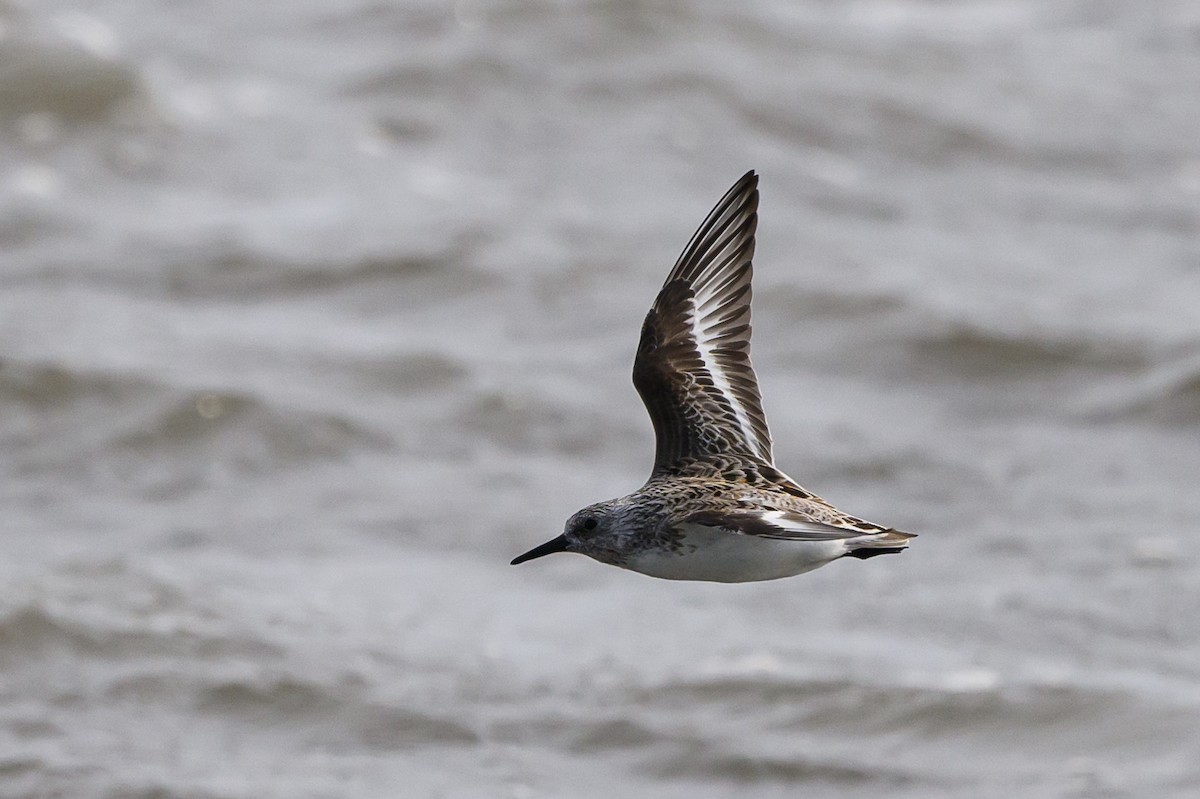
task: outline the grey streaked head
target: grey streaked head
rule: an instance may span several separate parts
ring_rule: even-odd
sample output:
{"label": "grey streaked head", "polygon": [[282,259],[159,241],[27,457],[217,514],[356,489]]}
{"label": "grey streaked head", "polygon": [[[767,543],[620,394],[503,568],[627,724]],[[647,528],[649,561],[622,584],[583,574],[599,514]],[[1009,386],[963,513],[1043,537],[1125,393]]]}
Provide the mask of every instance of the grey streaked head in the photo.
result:
{"label": "grey streaked head", "polygon": [[619,513],[617,500],[610,500],[585,507],[571,516],[566,523],[562,534],[512,560],[510,564],[515,565],[556,552],[575,552],[589,556],[606,563],[616,563],[622,558],[621,544],[625,536],[621,535],[623,515]]}

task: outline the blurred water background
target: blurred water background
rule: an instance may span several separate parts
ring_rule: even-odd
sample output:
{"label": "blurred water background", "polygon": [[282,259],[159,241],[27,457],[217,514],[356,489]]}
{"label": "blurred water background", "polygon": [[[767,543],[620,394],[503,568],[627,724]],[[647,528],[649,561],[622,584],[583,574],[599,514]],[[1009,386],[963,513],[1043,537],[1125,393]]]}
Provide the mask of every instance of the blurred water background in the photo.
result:
{"label": "blurred water background", "polygon": [[[1194,2],[1055,0],[252,2],[237,0],[0,0],[0,795],[7,797],[1005,797],[1195,797],[1200,789],[1200,15]],[[753,348],[781,468],[845,509],[922,535],[904,556],[839,563],[793,581],[737,586],[665,583],[565,555],[510,569],[508,558],[554,535],[575,508],[637,487],[648,472],[654,439],[629,377],[640,320],[677,253],[714,201],[749,167],[762,173]]]}

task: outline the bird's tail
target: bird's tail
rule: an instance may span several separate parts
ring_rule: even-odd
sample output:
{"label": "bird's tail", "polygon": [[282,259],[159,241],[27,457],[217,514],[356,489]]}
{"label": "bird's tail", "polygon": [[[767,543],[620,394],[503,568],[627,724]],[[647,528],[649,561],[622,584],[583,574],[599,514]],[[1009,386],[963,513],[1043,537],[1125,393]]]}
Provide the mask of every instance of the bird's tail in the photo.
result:
{"label": "bird's tail", "polygon": [[852,548],[845,555],[861,559],[865,559],[879,555],[899,553],[908,547],[908,541],[917,535],[892,529],[889,529],[868,538],[853,541]]}

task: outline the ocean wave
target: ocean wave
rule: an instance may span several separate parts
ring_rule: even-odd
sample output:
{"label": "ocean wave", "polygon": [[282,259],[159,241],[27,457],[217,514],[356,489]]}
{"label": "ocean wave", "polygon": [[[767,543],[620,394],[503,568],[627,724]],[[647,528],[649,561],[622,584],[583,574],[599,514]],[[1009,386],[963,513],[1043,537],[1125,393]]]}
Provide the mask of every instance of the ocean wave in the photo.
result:
{"label": "ocean wave", "polygon": [[142,80],[133,65],[104,50],[109,49],[107,42],[97,41],[96,31],[101,31],[100,39],[107,39],[98,25],[84,24],[91,18],[75,17],[80,35],[71,37],[49,35],[32,31],[17,14],[4,14],[0,21],[13,27],[5,32],[4,47],[0,49],[0,117],[12,118],[35,114],[49,114],[67,125],[93,122],[108,118],[133,101],[144,98],[146,94]]}
{"label": "ocean wave", "polygon": [[355,379],[378,388],[410,395],[442,394],[462,385],[469,373],[468,368],[459,360],[444,354],[429,352],[415,352],[405,354],[391,355],[385,358],[361,359],[339,363],[337,367],[352,369]]}
{"label": "ocean wave", "polygon": [[478,744],[481,739],[479,734],[467,725],[453,719],[411,709],[381,704],[369,704],[353,710],[350,731],[356,741],[368,750],[381,751],[402,751],[412,746],[422,745],[433,746],[461,746]]}
{"label": "ocean wave", "polygon": [[[54,581],[66,581],[78,592],[80,583],[87,583],[90,600],[86,606],[72,599],[68,590],[56,589],[61,598],[54,603],[32,598],[0,606],[0,662],[9,667],[47,662],[67,654],[78,657],[136,661],[144,658],[173,657],[215,660],[276,658],[283,652],[275,643],[227,627],[217,619],[201,618],[176,605],[182,601],[171,586],[117,564],[94,564],[57,574]],[[138,671],[118,676],[111,687],[114,696],[146,693],[155,694],[156,686],[168,695],[179,688],[174,676],[157,683],[155,674]],[[97,597],[106,600],[93,606]],[[34,591],[51,590],[44,585]]]}
{"label": "ocean wave", "polygon": [[331,413],[298,410],[264,402],[258,398],[242,392],[205,392],[189,395],[172,394],[168,401],[151,410],[136,423],[116,432],[109,441],[110,448],[131,453],[186,451],[188,458],[204,454],[221,459],[230,459],[249,469],[334,457],[354,449],[386,449],[389,445],[388,438],[345,417]]}
{"label": "ocean wave", "polygon": [[[203,653],[212,658],[237,657],[261,657],[278,654],[279,650],[268,642],[242,638],[212,630],[175,631],[159,630],[132,617],[101,620],[51,609],[36,601],[0,610],[0,662],[11,668],[21,664],[44,662],[68,654],[72,656],[129,659],[151,656],[170,656],[193,657]],[[134,682],[139,682],[145,678],[139,675],[123,681],[113,689],[119,694],[130,690]],[[138,690],[153,687],[150,682]]]}
{"label": "ocean wave", "polygon": [[[190,390],[135,375],[71,370],[55,364],[0,363],[0,406],[7,411],[0,430],[12,444],[25,446],[52,463],[77,460],[80,450],[141,457],[152,455],[175,457],[184,471],[202,461],[226,461],[244,470],[332,457],[353,449],[381,449],[391,444],[385,435],[337,413],[290,407],[268,402],[244,391]],[[53,437],[46,438],[44,422],[48,415],[63,421]],[[33,417],[43,420],[41,425],[32,424]],[[164,468],[160,460],[154,468]]]}
{"label": "ocean wave", "polygon": [[104,646],[106,636],[101,632],[78,623],[52,614],[39,604],[29,604],[8,609],[0,614],[0,661],[10,665],[19,660],[42,658],[51,652],[72,652],[77,653],[96,652]]}
{"label": "ocean wave", "polygon": [[151,780],[135,783],[125,779],[114,779],[110,788],[100,795],[107,799],[229,799],[246,795],[240,792],[221,793],[190,785],[183,785]]}
{"label": "ocean wave", "polygon": [[614,419],[595,403],[582,407],[559,401],[541,394],[524,390],[486,389],[476,392],[456,409],[457,424],[463,429],[503,450],[551,452],[571,457],[587,456],[594,457],[601,452],[616,454],[644,442],[645,431],[638,420],[631,420],[627,423]]}
{"label": "ocean wave", "polygon": [[341,706],[341,699],[324,685],[288,676],[280,676],[272,679],[256,680],[232,679],[205,686],[198,690],[195,701],[198,710],[222,716],[231,715],[268,716],[275,722],[299,716],[326,716]]}
{"label": "ocean wave", "polygon": [[568,715],[557,709],[547,714],[531,714],[493,724],[489,730],[490,737],[508,740],[541,740],[557,742],[568,751],[577,754],[611,753],[621,751],[635,751],[658,746],[665,740],[664,735],[645,723],[638,713],[627,713],[619,709],[615,711],[601,711],[579,715]]}
{"label": "ocean wave", "polygon": [[417,101],[437,96],[439,88],[445,86],[447,73],[452,72],[456,81],[464,83],[479,82],[502,85],[505,77],[515,72],[517,67],[507,55],[465,50],[441,59],[440,63],[401,63],[378,67],[368,73],[349,80],[342,88],[341,93],[352,98],[378,98],[399,97]]}
{"label": "ocean wave", "polygon": [[680,706],[720,705],[740,709],[740,713],[754,707],[769,715],[775,728],[814,734],[825,728],[844,734],[878,736],[898,733],[909,737],[988,736],[1006,728],[1014,733],[1037,729],[1039,735],[1053,736],[1056,730],[1101,722],[1113,714],[1122,713],[1131,723],[1141,716],[1147,722],[1159,713],[1138,699],[1113,690],[1077,684],[1007,682],[991,672],[965,674],[949,673],[937,680],[866,684],[853,679],[827,680],[756,674],[676,681],[655,688],[648,696]]}
{"label": "ocean wave", "polygon": [[[227,241],[209,242],[207,255],[197,263],[193,248],[176,253],[168,253],[155,268],[154,277],[172,297],[188,299],[223,299],[237,302],[261,296],[276,300],[309,295],[348,294],[368,305],[377,304],[394,310],[420,306],[446,297],[449,290],[455,298],[496,288],[497,279],[468,265],[475,243],[465,238],[452,239],[430,252],[373,255],[341,261],[335,260],[314,261],[281,259],[249,248],[241,242]],[[146,275],[130,275],[127,270],[113,276],[115,280],[135,279],[144,287]]]}
{"label": "ocean wave", "polygon": [[577,753],[591,753],[610,750],[636,750],[650,745],[660,740],[661,736],[649,727],[632,719],[624,718],[611,718],[589,721],[588,723],[572,725],[572,730],[567,748]]}
{"label": "ocean wave", "polygon": [[1184,426],[1200,424],[1200,358],[1190,357],[1151,369],[1141,377],[1123,385],[1096,401],[1088,416],[1103,421],[1122,419],[1143,421],[1170,426]]}
{"label": "ocean wave", "polygon": [[476,744],[480,739],[479,734],[459,721],[413,708],[397,706],[370,699],[361,686],[335,682],[327,683],[284,675],[269,677],[230,679],[203,686],[196,691],[195,706],[199,711],[224,719],[237,718],[246,723],[272,727],[302,723],[308,726],[307,736],[325,741],[334,748],[344,747],[356,751],[402,750],[414,746],[450,746]]}
{"label": "ocean wave", "polygon": [[928,451],[917,449],[881,452],[864,452],[861,447],[836,442],[829,446],[820,459],[806,467],[814,478],[826,481],[833,480],[879,484],[891,483],[921,483],[926,485],[955,484],[960,486],[972,484],[983,485],[987,483],[986,477],[973,464],[950,459],[946,456],[936,457]]}
{"label": "ocean wave", "polygon": [[891,375],[899,371],[906,380],[917,374],[922,380],[939,378],[960,384],[964,381],[1088,379],[1135,374],[1149,366],[1153,350],[1149,343],[1094,336],[1087,332],[964,318],[928,308],[915,298],[865,291],[853,294],[819,288],[799,290],[782,286],[769,288],[757,302],[762,310],[802,324],[819,318],[808,338],[797,341],[791,350],[778,354],[781,360],[809,370],[813,362],[825,359],[834,364],[853,364],[856,369],[871,368]]}
{"label": "ocean wave", "polygon": [[861,289],[853,292],[829,287],[798,285],[790,283],[766,284],[754,297],[755,309],[792,320],[823,319],[852,320],[895,313],[909,307],[909,303],[902,297],[882,292],[873,292]]}
{"label": "ocean wave", "polygon": [[9,405],[25,405],[41,410],[51,409],[89,398],[104,402],[125,400],[146,384],[142,381],[118,375],[99,373],[85,374],[52,364],[33,364],[0,359],[0,402]]}
{"label": "ocean wave", "polygon": [[[70,796],[93,797],[97,799],[235,799],[247,795],[241,791],[219,792],[192,784],[184,778],[155,779],[151,777],[136,778],[127,774],[116,774],[113,769],[88,763],[66,761],[62,758],[17,757],[8,759],[0,759],[0,779],[4,780],[5,796],[11,799],[41,799],[52,796]],[[80,787],[85,780],[87,787]]]}
{"label": "ocean wave", "polygon": [[961,322],[917,333],[908,339],[907,345],[910,352],[923,368],[974,378],[1008,378],[1054,374],[1066,369],[1081,369],[1118,372],[1136,369],[1145,362],[1144,354],[1132,347],[1112,342],[1101,342],[1029,331],[1004,331]]}
{"label": "ocean wave", "polygon": [[35,773],[45,766],[45,761],[34,757],[6,757],[0,759],[0,778],[11,779]]}
{"label": "ocean wave", "polygon": [[643,765],[643,769],[660,779],[692,780],[703,779],[760,784],[765,782],[798,783],[818,782],[849,786],[878,783],[895,786],[915,782],[916,778],[900,770],[880,768],[878,764],[856,765],[834,758],[820,758],[805,754],[775,755],[756,752],[737,751],[705,741],[692,741],[676,747],[674,752],[657,754]]}

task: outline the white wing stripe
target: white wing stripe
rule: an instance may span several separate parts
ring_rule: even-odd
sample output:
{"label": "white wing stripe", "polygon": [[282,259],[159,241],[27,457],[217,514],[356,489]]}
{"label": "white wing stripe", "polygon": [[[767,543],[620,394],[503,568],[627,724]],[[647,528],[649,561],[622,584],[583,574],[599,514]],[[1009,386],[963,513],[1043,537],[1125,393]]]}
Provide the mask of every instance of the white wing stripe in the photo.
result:
{"label": "white wing stripe", "polygon": [[761,512],[761,518],[785,532],[789,532],[802,536],[808,535],[820,538],[838,538],[848,541],[854,541],[858,539],[873,539],[879,532],[874,532],[841,527],[818,521],[801,518],[794,513],[776,510]]}
{"label": "white wing stripe", "polygon": [[[702,328],[697,308],[692,315],[693,338],[701,357],[717,388],[729,403],[733,410],[743,437],[756,450],[761,454],[764,448],[755,431],[747,412],[734,392],[730,383],[713,352],[713,339],[707,327]],[[693,309],[697,307],[693,299]]]}

